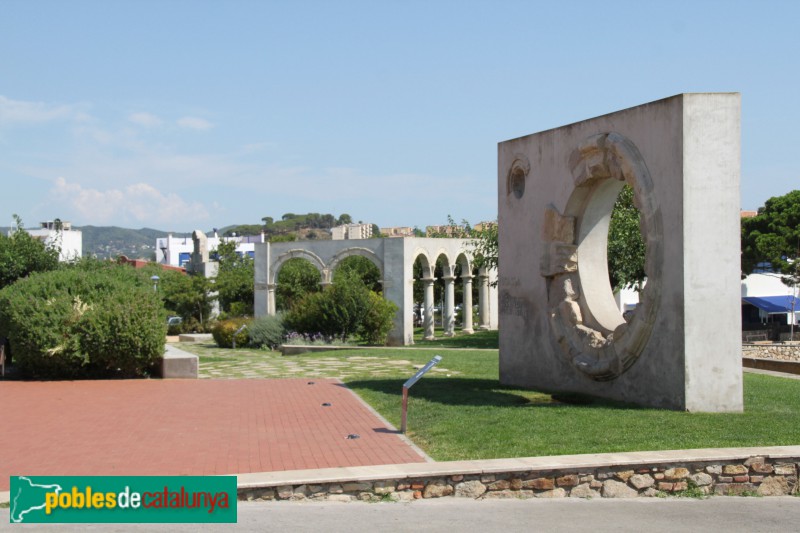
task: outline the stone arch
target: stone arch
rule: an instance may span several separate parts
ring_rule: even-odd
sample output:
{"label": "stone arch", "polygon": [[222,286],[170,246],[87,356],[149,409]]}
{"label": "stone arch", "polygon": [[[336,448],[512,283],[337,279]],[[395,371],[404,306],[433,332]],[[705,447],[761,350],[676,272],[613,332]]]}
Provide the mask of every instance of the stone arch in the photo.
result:
{"label": "stone arch", "polygon": [[[660,272],[656,269],[662,262],[663,255],[661,214],[654,196],[652,180],[642,157],[631,141],[616,133],[604,133],[587,138],[571,154],[569,164],[573,179],[573,188],[562,217],[553,207],[545,211],[544,229],[547,261],[543,262],[543,275],[548,279],[548,301],[553,335],[563,354],[573,366],[593,380],[606,381],[617,378],[636,362],[650,336],[657,311],[656,303],[661,290]],[[640,304],[627,324],[613,302],[607,267],[607,244],[609,220],[614,203],[622,187],[627,183],[634,189],[634,201],[641,214],[641,225],[647,248],[645,269],[648,274],[648,282],[640,295]]]}
{"label": "stone arch", "polygon": [[433,270],[435,266],[435,261],[431,261],[431,259],[426,251],[418,247],[411,256],[411,263],[410,265],[413,269],[413,265],[417,262],[417,260],[421,259],[423,263],[423,278],[428,277],[433,277]]}
{"label": "stone arch", "polygon": [[472,271],[473,267],[473,262],[471,261],[467,251],[463,249],[457,253],[456,262],[461,268],[461,273],[460,277],[462,285],[462,311],[462,332],[470,334],[474,332],[473,327],[472,311],[473,305],[473,275]]}
{"label": "stone arch", "polygon": [[[421,278],[418,280],[423,286],[423,301],[422,306],[419,310],[421,314],[421,322],[424,329],[423,336],[424,340],[433,340],[435,337],[434,308],[435,304],[434,300],[435,262],[432,262],[427,251],[421,248],[417,248],[410,257],[411,261],[408,271],[412,273],[412,284],[417,281],[414,277],[414,265],[420,260],[422,268]],[[416,308],[412,311],[416,314]]]}
{"label": "stone arch", "polygon": [[270,265],[268,283],[273,286],[276,284],[278,274],[283,265],[290,259],[299,258],[306,259],[319,270],[322,282],[329,281],[329,273],[325,266],[324,261],[317,255],[307,250],[301,249],[292,249],[282,254]]}
{"label": "stone arch", "polygon": [[348,257],[359,256],[367,258],[377,267],[380,272],[382,281],[385,275],[383,261],[379,258],[375,252],[369,249],[361,247],[354,247],[342,250],[333,256],[330,261],[327,268],[331,276],[332,276],[340,262]]}

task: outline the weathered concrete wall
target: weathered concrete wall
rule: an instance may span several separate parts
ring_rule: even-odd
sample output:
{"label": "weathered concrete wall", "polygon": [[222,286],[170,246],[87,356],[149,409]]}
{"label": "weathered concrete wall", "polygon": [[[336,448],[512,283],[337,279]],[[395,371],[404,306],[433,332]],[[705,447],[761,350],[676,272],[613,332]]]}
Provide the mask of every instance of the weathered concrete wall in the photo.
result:
{"label": "weathered concrete wall", "polygon": [[[741,411],[742,403],[740,334],[739,219],[739,94],[685,94],[499,144],[498,181],[500,245],[500,372],[501,382],[556,392],[578,392],[658,407],[696,411]],[[625,182],[633,187],[647,249],[646,271],[649,279],[632,319],[626,324],[614,306],[606,263],[608,225],[614,200]],[[708,331],[714,331],[714,343],[709,342]]]}

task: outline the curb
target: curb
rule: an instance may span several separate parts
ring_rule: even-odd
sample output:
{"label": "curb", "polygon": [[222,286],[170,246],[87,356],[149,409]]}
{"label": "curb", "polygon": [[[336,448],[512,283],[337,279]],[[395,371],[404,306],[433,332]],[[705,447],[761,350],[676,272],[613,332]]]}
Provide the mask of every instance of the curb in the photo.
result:
{"label": "curb", "polygon": [[[537,457],[371,466],[242,474],[238,476],[239,500],[300,500],[377,501],[388,497],[394,501],[446,496],[517,498],[536,497],[634,497],[678,493],[691,487],[690,482],[699,486],[704,494],[750,494],[769,495],[778,477],[786,495],[796,491],[800,446],[674,450]],[[624,495],[613,496],[611,488]],[[631,486],[627,480],[638,475]]]}
{"label": "curb", "polygon": [[[456,485],[471,478],[501,488],[496,492],[499,497],[526,497],[524,489],[516,496],[502,482],[507,478],[511,478],[510,487],[516,479],[533,481],[533,487],[539,479],[552,479],[553,487],[544,482],[542,491],[529,497],[566,497],[553,494],[554,487],[568,487],[567,478],[591,476],[598,484],[604,476],[616,484],[633,470],[644,474],[645,467],[653,472],[686,469],[687,473],[675,481],[680,484],[679,479],[689,479],[689,470],[708,471],[708,465],[719,465],[721,475],[726,467],[747,464],[751,469],[763,464],[791,465],[792,472],[785,475],[795,491],[797,486],[797,465],[800,461],[800,446],[775,446],[771,447],[721,448],[593,454],[402,464],[237,474],[239,500],[270,500],[339,499],[330,497],[374,500],[376,495],[406,492],[411,496],[402,499],[412,500],[423,497],[422,491],[429,486],[441,487],[445,477]],[[717,486],[725,486],[726,491],[714,491],[718,494],[740,494],[746,490],[737,489],[723,479]],[[748,480],[739,483],[749,491],[757,492],[758,486],[751,481],[754,476],[748,476]],[[0,503],[9,503],[10,492],[0,492]],[[332,491],[313,492],[309,487],[322,487]],[[344,494],[347,485],[352,485],[352,496]],[[491,497],[493,489],[476,496]],[[462,496],[455,490],[450,495]],[[778,473],[776,469],[770,466],[772,473]]]}

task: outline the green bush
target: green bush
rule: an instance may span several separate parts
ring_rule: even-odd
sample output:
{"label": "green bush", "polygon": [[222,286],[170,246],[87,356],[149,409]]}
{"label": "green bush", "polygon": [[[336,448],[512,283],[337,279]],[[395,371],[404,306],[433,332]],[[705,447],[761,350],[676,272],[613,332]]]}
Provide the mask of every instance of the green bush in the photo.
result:
{"label": "green bush", "polygon": [[235,336],[236,345],[242,347],[247,345],[249,340],[248,332],[250,319],[243,317],[237,317],[218,321],[212,328],[211,333],[217,345],[223,348],[232,348],[233,344],[234,336],[239,329],[244,325],[248,325],[248,327]]}
{"label": "green bush", "polygon": [[253,347],[274,349],[282,344],[286,332],[282,312],[275,315],[267,315],[256,318],[252,322],[248,327],[249,335],[249,344]]}
{"label": "green bush", "polygon": [[57,379],[133,377],[147,375],[163,353],[166,317],[160,300],[149,285],[142,282],[129,267],[111,266],[91,272],[74,268],[34,274],[0,291],[0,331],[9,338],[15,363],[21,375],[28,378]]}
{"label": "green bush", "polygon": [[388,334],[392,328],[393,324],[393,319],[398,310],[397,306],[374,292],[370,292],[368,307],[357,333],[360,339],[368,344],[377,345],[385,345]]}
{"label": "green bush", "polygon": [[285,317],[286,328],[302,334],[334,337],[345,341],[354,334],[363,341],[372,344],[384,343],[387,335],[392,326],[392,320],[397,310],[396,306],[366,288],[356,274],[346,273],[337,277],[334,284],[320,293],[307,294]]}

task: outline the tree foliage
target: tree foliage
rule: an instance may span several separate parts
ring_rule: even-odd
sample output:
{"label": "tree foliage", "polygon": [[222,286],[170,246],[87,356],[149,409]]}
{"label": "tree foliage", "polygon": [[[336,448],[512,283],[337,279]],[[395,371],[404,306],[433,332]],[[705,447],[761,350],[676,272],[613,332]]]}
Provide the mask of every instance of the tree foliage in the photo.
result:
{"label": "tree foliage", "polygon": [[476,240],[474,245],[475,261],[475,266],[479,268],[483,267],[490,270],[498,268],[498,259],[499,255],[498,246],[498,226],[495,221],[494,223],[486,223],[478,230],[473,230],[473,236]]}
{"label": "tree foliage", "polygon": [[749,274],[758,268],[769,268],[778,273],[784,274],[789,284],[798,282],[797,258],[800,247],[800,190],[794,190],[785,195],[771,198],[758,211],[755,217],[743,219],[741,229],[742,269],[743,274]]}
{"label": "tree foliage", "polygon": [[12,284],[19,279],[24,278],[35,272],[53,271],[59,267],[58,259],[60,251],[57,247],[47,246],[40,240],[33,237],[23,229],[22,220],[15,214],[16,227],[11,236],[0,235],[0,289]]}
{"label": "tree foliage", "polygon": [[386,337],[391,328],[393,319],[398,307],[367,288],[355,272],[349,271],[340,274],[335,283],[321,292],[307,294],[299,304],[286,314],[285,321],[287,328],[301,333],[312,334],[320,333],[328,337],[340,339],[345,342],[350,336],[356,336],[366,342],[377,344],[385,342]]}
{"label": "tree foliage", "polygon": [[181,316],[187,325],[195,322],[202,327],[209,318],[212,310],[213,299],[210,295],[212,287],[209,279],[202,275],[188,275],[174,271],[163,271],[159,274],[160,278],[158,293],[163,299],[166,310],[173,315]]}
{"label": "tree foliage", "polygon": [[24,377],[63,379],[67,378],[132,377],[145,375],[162,355],[166,330],[165,312],[149,281],[144,281],[139,274],[129,267],[108,263],[101,269],[68,268],[46,272],[35,273],[0,291],[0,332],[9,337],[14,363]]}
{"label": "tree foliage", "polygon": [[284,263],[277,275],[276,294],[276,308],[280,310],[290,310],[307,294],[321,291],[321,279],[319,271],[307,260],[300,258],[293,258]]}
{"label": "tree foliage", "polygon": [[338,265],[333,275],[333,282],[336,283],[342,276],[352,274],[356,275],[367,288],[374,292],[382,292],[381,273],[378,267],[371,261],[367,258],[362,256],[351,256],[342,260]]}
{"label": "tree foliage", "polygon": [[640,289],[646,276],[645,269],[645,261],[646,247],[640,229],[640,214],[633,201],[634,197],[634,191],[629,185],[625,185],[617,198],[612,211],[608,234],[607,258],[610,283],[614,291],[629,287]]}
{"label": "tree foliage", "polygon": [[221,310],[232,315],[252,315],[254,303],[254,261],[246,254],[239,255],[236,251],[236,241],[221,242],[217,249],[219,268],[215,283]]}

